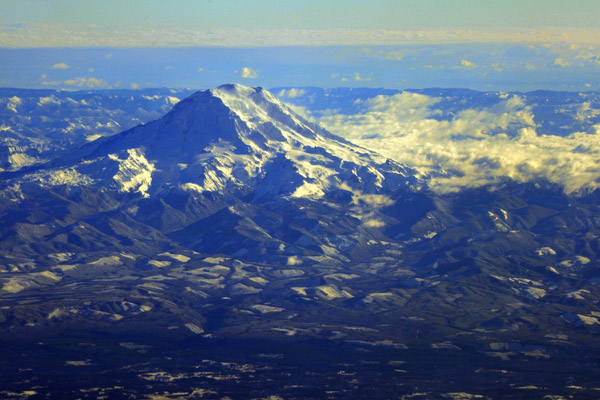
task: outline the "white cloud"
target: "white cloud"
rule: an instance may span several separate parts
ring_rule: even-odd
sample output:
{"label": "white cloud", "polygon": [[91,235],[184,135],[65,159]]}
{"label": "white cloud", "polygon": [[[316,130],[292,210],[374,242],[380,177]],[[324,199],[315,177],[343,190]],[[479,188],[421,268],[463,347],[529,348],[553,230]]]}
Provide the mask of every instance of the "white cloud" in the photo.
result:
{"label": "white cloud", "polygon": [[384,195],[368,194],[354,193],[353,200],[354,205],[359,205],[362,203],[366,204],[370,206],[379,206],[377,207],[388,206],[394,204],[394,201],[390,198]]}
{"label": "white cloud", "polygon": [[564,68],[572,65],[572,63],[567,60],[563,58],[556,58],[554,61],[554,65],[557,65]]}
{"label": "white cloud", "polygon": [[[596,134],[575,132],[566,137],[538,134],[532,111],[519,96],[514,95],[495,105],[481,109],[465,109],[450,120],[437,120],[431,108],[442,99],[406,92],[393,96],[378,96],[367,101],[365,112],[355,115],[330,115],[321,118],[318,122],[328,129],[362,146],[369,148],[418,170],[428,177],[430,185],[440,192],[457,190],[463,187],[473,187],[499,182],[499,178],[506,177],[523,182],[542,178],[562,185],[567,194],[585,188],[600,188],[600,123],[596,128]],[[583,105],[580,113],[600,115],[600,110],[594,110]]]}
{"label": "white cloud", "polygon": [[284,89],[280,91],[276,96],[280,97],[291,98],[289,99],[300,97],[306,94],[306,90],[302,89],[294,88],[290,88],[292,89]]}
{"label": "white cloud", "polygon": [[108,88],[111,86],[107,82],[102,79],[91,77],[78,77],[73,79],[65,80],[63,83],[66,85],[71,86],[91,88]]}
{"label": "white cloud", "polygon": [[474,63],[465,59],[462,59],[461,62],[460,66],[453,67],[455,68],[453,69],[472,69],[477,67],[477,64]]}
{"label": "white cloud", "polygon": [[394,200],[384,195],[365,194],[352,188],[348,183],[343,182],[337,186],[338,188],[352,193],[353,205],[350,214],[354,217],[361,220],[364,226],[373,228],[377,228],[385,226],[385,223],[379,219],[379,209],[389,206],[394,204]]}
{"label": "white cloud", "polygon": [[354,80],[359,81],[370,81],[374,79],[370,77],[365,77],[360,74],[361,73],[355,72],[354,75]]}
{"label": "white cloud", "polygon": [[251,79],[258,78],[258,72],[255,70],[249,67],[243,67],[238,73],[242,78]]}
{"label": "white cloud", "polygon": [[[407,29],[403,30],[381,29],[248,29],[225,28],[200,30],[188,27],[169,25],[158,26],[138,25],[123,27],[90,27],[85,25],[49,24],[27,24],[14,29],[4,30],[0,29],[0,42],[5,47],[159,47],[215,46],[226,47],[265,46],[318,46],[351,45],[355,46],[372,45],[405,45],[441,43],[563,43],[600,44],[600,29],[596,28],[541,29],[495,28],[471,29]],[[402,54],[390,55],[399,59]]]}
{"label": "white cloud", "polygon": [[176,68],[172,66],[166,66],[165,69],[168,70],[173,70]]}
{"label": "white cloud", "polygon": [[52,68],[55,69],[68,69],[71,67],[68,64],[64,63],[56,63],[58,64],[54,64]]}

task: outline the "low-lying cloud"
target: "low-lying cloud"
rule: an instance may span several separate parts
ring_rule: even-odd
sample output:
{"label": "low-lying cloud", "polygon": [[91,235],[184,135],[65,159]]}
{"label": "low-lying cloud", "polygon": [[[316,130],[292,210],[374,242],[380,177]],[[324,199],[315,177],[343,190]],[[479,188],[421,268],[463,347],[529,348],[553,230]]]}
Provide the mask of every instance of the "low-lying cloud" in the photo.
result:
{"label": "low-lying cloud", "polygon": [[466,109],[449,118],[439,118],[441,113],[432,107],[442,99],[409,92],[404,92],[393,96],[378,96],[364,102],[364,112],[354,115],[326,115],[317,121],[327,129],[360,145],[374,150],[390,158],[416,169],[426,176],[432,188],[441,192],[455,191],[465,187],[475,187],[495,183],[506,177],[522,182],[544,179],[562,185],[566,193],[573,193],[585,188],[594,189],[600,187],[600,124],[595,126],[595,133],[574,132],[566,137],[544,134],[536,123],[534,114],[518,95],[512,95],[495,105],[479,109]]}

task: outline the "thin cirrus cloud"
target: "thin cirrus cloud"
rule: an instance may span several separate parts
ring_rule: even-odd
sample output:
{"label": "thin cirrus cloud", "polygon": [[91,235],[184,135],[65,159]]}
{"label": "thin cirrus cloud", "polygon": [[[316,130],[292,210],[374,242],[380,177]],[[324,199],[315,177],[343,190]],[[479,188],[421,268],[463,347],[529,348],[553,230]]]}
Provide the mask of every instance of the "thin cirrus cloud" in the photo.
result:
{"label": "thin cirrus cloud", "polygon": [[[447,43],[530,43],[534,42],[600,44],[600,29],[595,28],[533,29],[501,29],[497,28],[477,29],[406,29],[402,30],[384,29],[294,29],[282,28],[278,29],[220,28],[201,30],[180,26],[165,26],[135,25],[124,27],[92,27],[84,25],[35,23],[19,25],[10,29],[3,29],[4,25],[0,25],[0,42],[3,47],[170,47],[205,46],[237,47],[252,46],[282,46],[387,45]],[[393,58],[402,58],[402,53],[388,55]]]}
{"label": "thin cirrus cloud", "polygon": [[[532,110],[518,95],[512,95],[499,103],[483,109],[465,109],[449,120],[436,118],[436,111],[431,109],[442,99],[414,93],[405,92],[392,96],[378,96],[365,102],[366,108],[364,112],[353,115],[332,114],[321,117],[318,122],[327,129],[360,145],[369,148],[418,170],[428,179],[432,188],[440,192],[453,192],[465,187],[476,187],[497,183],[502,176],[522,182],[544,179],[563,186],[565,193],[572,193],[584,189],[594,189],[600,187],[600,161],[597,156],[600,152],[600,124],[595,125],[595,133],[574,132],[566,137],[538,134]],[[600,110],[590,110],[590,103],[583,103],[580,115],[595,113],[600,114]],[[503,133],[515,126],[520,128],[513,134]]]}

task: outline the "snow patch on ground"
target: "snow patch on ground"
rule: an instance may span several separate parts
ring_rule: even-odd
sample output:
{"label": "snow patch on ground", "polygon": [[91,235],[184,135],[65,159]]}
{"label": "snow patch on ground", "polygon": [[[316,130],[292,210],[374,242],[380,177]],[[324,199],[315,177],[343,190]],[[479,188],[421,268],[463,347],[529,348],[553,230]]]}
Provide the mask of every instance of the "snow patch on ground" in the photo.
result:
{"label": "snow patch on ground", "polygon": [[287,265],[289,266],[300,265],[302,264],[302,260],[297,256],[290,256],[289,258],[288,256]]}
{"label": "snow patch on ground", "polygon": [[322,286],[310,287],[292,287],[291,289],[299,295],[303,296],[307,296],[309,292],[314,295],[323,299],[327,300],[331,300],[347,298],[352,298],[353,296],[345,290],[340,289],[333,285],[320,285]]}
{"label": "snow patch on ground", "polygon": [[258,293],[262,291],[262,289],[256,288],[240,283],[237,284],[232,286],[232,291],[236,294],[242,294],[244,295],[249,294],[253,294]]}
{"label": "snow patch on ground", "polygon": [[260,305],[259,304],[251,306],[252,309],[258,311],[263,314],[269,313],[280,312],[284,311],[285,309],[281,307],[278,307],[266,305]]}
{"label": "snow patch on ground", "polygon": [[353,279],[361,277],[360,276],[356,274],[334,273],[335,274],[331,274],[325,275],[325,278],[340,280],[346,280]]}
{"label": "snow patch on ground", "polygon": [[122,265],[123,263],[119,257],[117,256],[110,256],[106,257],[103,257],[95,261],[87,263],[90,265],[100,265],[109,266]]}
{"label": "snow patch on ground", "polygon": [[192,323],[186,323],[185,326],[187,328],[192,332],[196,334],[200,334],[204,333],[204,330],[198,326]]}
{"label": "snow patch on ground", "polygon": [[128,149],[128,158],[122,160],[115,154],[110,154],[109,158],[119,163],[119,172],[113,176],[113,180],[120,186],[123,192],[128,192],[135,191],[139,192],[145,197],[149,197],[148,191],[152,183],[152,174],[155,170],[154,165],[147,160],[140,149]]}
{"label": "snow patch on ground", "polygon": [[17,107],[22,104],[22,99],[16,96],[14,96],[10,98],[9,97],[9,101],[6,106],[7,109],[14,112],[14,113],[18,113]]}
{"label": "snow patch on ground", "polygon": [[191,270],[185,272],[193,275],[201,275],[211,277],[220,277],[229,273],[230,268],[225,266],[219,265],[210,266],[197,268]]}
{"label": "snow patch on ground", "polygon": [[5,279],[5,283],[3,285],[1,290],[8,293],[17,293],[29,288],[38,287],[44,285],[49,285],[59,281],[63,278],[50,271],[44,271],[42,272],[32,273],[15,276]]}
{"label": "snow patch on ground", "polygon": [[62,265],[58,265],[51,268],[54,269],[59,270],[62,272],[70,271],[71,270],[75,269],[80,265],[74,264],[76,265],[68,264],[60,264]]}
{"label": "snow patch on ground", "polygon": [[396,295],[390,292],[385,292],[381,293],[372,293],[366,296],[362,301],[367,304],[370,304],[375,302],[384,301],[390,301],[397,297]]}
{"label": "snow patch on ground", "polygon": [[272,330],[284,333],[287,335],[285,336],[294,336],[299,332],[298,329],[290,328],[271,328]]}
{"label": "snow patch on ground", "polygon": [[169,257],[177,261],[184,263],[190,260],[191,258],[184,255],[179,254],[175,254],[167,252],[162,253],[158,254],[158,256],[164,256]]}
{"label": "snow patch on ground", "polygon": [[570,299],[582,300],[586,300],[584,295],[589,295],[590,291],[584,289],[580,289],[578,290],[572,291],[565,294],[566,297]]}
{"label": "snow patch on ground", "polygon": [[65,361],[65,365],[70,366],[75,366],[79,367],[84,366],[89,366],[91,365],[91,361],[89,360],[68,360],[70,361]]}
{"label": "snow patch on ground", "polygon": [[534,252],[539,256],[552,255],[556,255],[556,251],[549,247],[542,247],[538,249]]}
{"label": "snow patch on ground", "polygon": [[90,176],[80,173],[74,168],[68,168],[66,169],[57,169],[44,171],[27,175],[24,179],[32,182],[36,182],[42,185],[57,186],[65,185],[76,186],[81,186],[92,185],[95,181]]}
{"label": "snow patch on ground", "polygon": [[532,297],[538,299],[542,298],[546,296],[546,292],[544,289],[532,287],[530,287],[526,289],[527,294]]}
{"label": "snow patch on ground", "polygon": [[576,327],[587,326],[598,324],[600,324],[598,317],[572,313],[566,313],[562,315],[564,321]]}
{"label": "snow patch on ground", "polygon": [[279,270],[274,270],[270,271],[270,274],[277,278],[289,278],[298,277],[304,275],[305,273],[304,271],[296,269],[277,269]]}
{"label": "snow patch on ground", "polygon": [[252,281],[261,285],[265,285],[270,282],[269,281],[261,277],[250,277],[249,279]]}
{"label": "snow patch on ground", "polygon": [[207,257],[202,260],[205,262],[213,264],[219,264],[224,262],[228,260],[228,258],[222,257]]}

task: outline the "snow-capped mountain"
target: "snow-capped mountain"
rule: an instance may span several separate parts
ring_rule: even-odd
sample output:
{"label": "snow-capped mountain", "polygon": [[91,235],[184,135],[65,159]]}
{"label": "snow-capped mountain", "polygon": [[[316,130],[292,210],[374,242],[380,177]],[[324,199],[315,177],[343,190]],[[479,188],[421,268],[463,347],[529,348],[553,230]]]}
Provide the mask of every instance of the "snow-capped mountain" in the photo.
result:
{"label": "snow-capped mountain", "polygon": [[[107,138],[100,139],[71,152],[61,159],[32,170],[17,172],[15,178],[4,181],[3,197],[18,202],[25,200],[41,190],[88,190],[108,196],[119,204],[110,207],[165,232],[173,232],[218,212],[242,215],[252,227],[258,223],[249,214],[261,214],[247,209],[271,202],[274,207],[290,208],[297,201],[319,202],[308,207],[337,205],[338,209],[333,215],[348,212],[356,225],[371,228],[382,228],[386,225],[378,215],[378,210],[395,202],[390,196],[403,192],[409,193],[418,192],[422,184],[413,176],[411,171],[372,152],[354,145],[305,120],[291,110],[267,90],[236,85],[226,85],[196,93],[179,103],[162,118]],[[264,232],[263,228],[255,227],[232,247],[227,245],[228,251],[256,251],[244,242],[256,240],[256,232]],[[283,250],[292,244],[271,232],[258,236],[266,246]],[[195,247],[204,251],[217,251],[224,245],[208,244],[196,237],[193,241]],[[307,241],[318,244],[319,252],[324,254],[323,246],[340,247],[324,237]],[[234,226],[223,227],[224,236],[230,235]],[[218,223],[228,219],[222,216]],[[102,208],[90,203],[91,207]]]}
{"label": "snow-capped mountain", "polygon": [[193,94],[180,102],[160,119],[65,151],[60,159],[0,173],[0,331],[5,335],[41,335],[73,328],[95,332],[155,335],[160,338],[215,337],[298,337],[353,341],[399,349],[422,346],[437,351],[461,351],[466,348],[501,358],[513,353],[525,357],[532,347],[544,358],[554,351],[548,346],[597,346],[600,312],[597,300],[600,296],[598,192],[571,197],[559,186],[541,180],[524,183],[507,180],[494,185],[441,194],[430,189],[410,169],[338,137],[300,117],[267,90],[236,85],[227,85]]}
{"label": "snow-capped mountain", "polygon": [[371,152],[356,146],[306,121],[288,108],[267,90],[236,85],[225,85],[218,88],[196,93],[178,104],[163,118],[90,145],[83,149],[85,161],[68,167],[76,173],[80,182],[91,181],[107,186],[112,185],[125,192],[138,192],[147,197],[174,188],[196,193],[217,192],[253,193],[255,197],[267,194],[318,199],[333,190],[344,188],[358,195],[396,189],[399,185],[411,183],[410,171]]}

